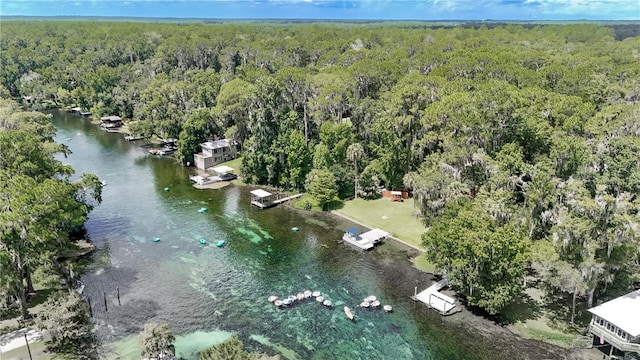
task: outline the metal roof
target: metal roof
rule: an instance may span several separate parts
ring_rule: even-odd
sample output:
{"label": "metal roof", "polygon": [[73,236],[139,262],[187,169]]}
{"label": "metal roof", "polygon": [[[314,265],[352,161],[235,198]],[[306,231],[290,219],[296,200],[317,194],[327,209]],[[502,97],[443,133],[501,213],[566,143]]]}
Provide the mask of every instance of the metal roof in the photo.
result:
{"label": "metal roof", "polygon": [[640,336],[640,289],[630,293],[619,297],[590,309],[588,309],[589,312],[604,319],[619,328],[623,330],[633,337]]}
{"label": "metal roof", "polygon": [[234,169],[228,166],[222,165],[222,166],[215,167],[214,166],[213,171],[220,174],[224,173],[228,173],[234,171]]}
{"label": "metal roof", "polygon": [[230,146],[230,142],[229,139],[224,139],[220,140],[210,141],[203,143],[199,145],[204,149],[204,148],[213,150],[214,149],[228,147]]}
{"label": "metal roof", "polygon": [[262,189],[255,189],[257,190],[252,190],[250,193],[260,198],[264,198],[272,195],[272,194]]}

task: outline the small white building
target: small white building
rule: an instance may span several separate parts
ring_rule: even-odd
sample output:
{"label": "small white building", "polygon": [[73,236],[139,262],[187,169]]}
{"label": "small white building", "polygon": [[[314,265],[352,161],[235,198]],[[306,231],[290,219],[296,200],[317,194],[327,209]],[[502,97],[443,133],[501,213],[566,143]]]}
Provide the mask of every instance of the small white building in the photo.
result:
{"label": "small white building", "polygon": [[224,139],[220,140],[210,141],[200,144],[202,152],[194,154],[194,160],[196,167],[203,170],[211,167],[223,162],[234,159],[237,155],[236,145],[230,139]]}
{"label": "small white building", "polygon": [[588,310],[592,315],[592,319],[588,330],[595,336],[597,341],[601,344],[610,344],[612,347],[609,353],[609,358],[624,358],[624,356],[616,356],[614,353],[614,348],[623,353],[634,354],[640,358],[640,289],[630,293],[599,305]]}

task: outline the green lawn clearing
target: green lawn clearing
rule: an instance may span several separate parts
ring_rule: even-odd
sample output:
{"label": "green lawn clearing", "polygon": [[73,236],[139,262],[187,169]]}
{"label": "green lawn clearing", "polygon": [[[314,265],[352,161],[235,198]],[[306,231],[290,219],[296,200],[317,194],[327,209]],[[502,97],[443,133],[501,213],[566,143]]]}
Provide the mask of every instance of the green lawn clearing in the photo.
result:
{"label": "green lawn clearing", "polygon": [[344,202],[344,206],[334,211],[356,221],[370,228],[379,228],[391,233],[392,236],[411,244],[422,248],[421,240],[421,236],[425,231],[425,227],[418,217],[414,215],[415,211],[413,200],[410,199],[403,202],[392,202],[388,197],[375,200],[370,200],[356,199]]}

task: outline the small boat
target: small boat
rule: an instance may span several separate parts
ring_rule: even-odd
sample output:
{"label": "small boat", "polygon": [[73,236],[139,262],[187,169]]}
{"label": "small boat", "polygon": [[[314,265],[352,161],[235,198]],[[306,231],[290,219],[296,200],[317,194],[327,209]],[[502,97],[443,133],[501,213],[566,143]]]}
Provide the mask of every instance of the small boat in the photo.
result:
{"label": "small boat", "polygon": [[319,296],[316,298],[316,302],[317,301],[321,303],[324,301],[324,297],[323,296]]}
{"label": "small boat", "polygon": [[307,298],[311,297],[312,296],[312,292],[309,290],[305,290],[304,293],[304,297]]}
{"label": "small boat", "polygon": [[151,240],[154,242],[159,242],[160,240],[160,238],[156,237],[155,237]]}
{"label": "small boat", "polygon": [[164,190],[166,192],[170,190],[170,188],[169,187],[165,187]]}
{"label": "small boat", "polygon": [[377,297],[372,295],[367,297],[364,300],[364,301],[369,302],[373,302],[377,300]]}
{"label": "small boat", "polygon": [[390,312],[394,309],[391,308],[393,307],[389,305],[384,305],[383,308],[386,312]]}
{"label": "small boat", "polygon": [[202,238],[199,240],[199,242],[201,245],[205,245],[206,243],[206,239]]}
{"label": "small boat", "polygon": [[274,303],[275,306],[279,307],[283,305],[284,304],[283,301],[279,300],[275,300]]}
{"label": "small boat", "polygon": [[274,295],[270,296],[268,298],[269,303],[270,302],[274,302],[279,299],[278,298],[278,297]]}
{"label": "small boat", "polygon": [[361,303],[360,302],[359,306],[365,308],[371,307],[370,306],[371,304],[369,302],[365,301]]}
{"label": "small boat", "polygon": [[376,300],[372,302],[371,301],[371,306],[374,307],[379,307],[381,303],[379,302],[381,301]]}
{"label": "small boat", "polygon": [[296,296],[297,300],[301,300],[304,299],[304,294],[302,292],[298,292]]}
{"label": "small boat", "polygon": [[293,226],[292,231],[296,232],[300,230],[299,229],[298,227],[294,227]]}
{"label": "small boat", "polygon": [[223,247],[225,245],[225,241],[223,240],[218,241],[215,245],[217,247]]}
{"label": "small boat", "polygon": [[312,294],[313,297],[317,297],[321,295],[321,292],[319,291],[313,291]]}
{"label": "small boat", "polygon": [[285,298],[287,299],[282,300],[282,304],[285,305],[289,305],[294,301],[289,298]]}
{"label": "small boat", "polygon": [[207,212],[208,209],[205,207],[203,207],[199,209],[198,212],[199,213],[203,213]]}
{"label": "small boat", "polygon": [[332,303],[331,301],[327,299],[328,300],[324,300],[323,305],[327,307],[332,307]]}
{"label": "small boat", "polygon": [[349,307],[345,306],[344,307],[344,311],[346,315],[349,319],[353,321],[354,320],[354,316]]}

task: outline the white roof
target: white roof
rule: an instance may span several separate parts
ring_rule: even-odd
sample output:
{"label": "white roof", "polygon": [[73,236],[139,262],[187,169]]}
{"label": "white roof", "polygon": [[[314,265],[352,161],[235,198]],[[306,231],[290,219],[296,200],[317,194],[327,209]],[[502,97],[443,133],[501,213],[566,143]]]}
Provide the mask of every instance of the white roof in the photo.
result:
{"label": "white roof", "polygon": [[379,239],[387,237],[390,234],[387,232],[377,228],[369,231],[360,236],[365,237],[373,239]]}
{"label": "white roof", "polygon": [[633,337],[640,336],[640,290],[635,291],[612,300],[604,303],[588,310],[589,312],[606,320],[626,332]]}
{"label": "white roof", "polygon": [[223,165],[223,166],[214,167],[213,170],[214,171],[219,174],[232,172],[234,169],[228,166]]}
{"label": "white roof", "polygon": [[100,121],[115,121],[122,120],[120,116],[119,116],[111,115],[113,116],[109,116],[101,117]]}
{"label": "white roof", "polygon": [[251,191],[251,195],[252,194],[258,197],[262,198],[267,197],[272,195],[272,194],[262,189],[258,189]]}
{"label": "white roof", "polygon": [[220,140],[210,141],[200,144],[202,148],[211,149],[211,150],[219,148],[229,147],[230,143],[229,139],[224,139]]}

